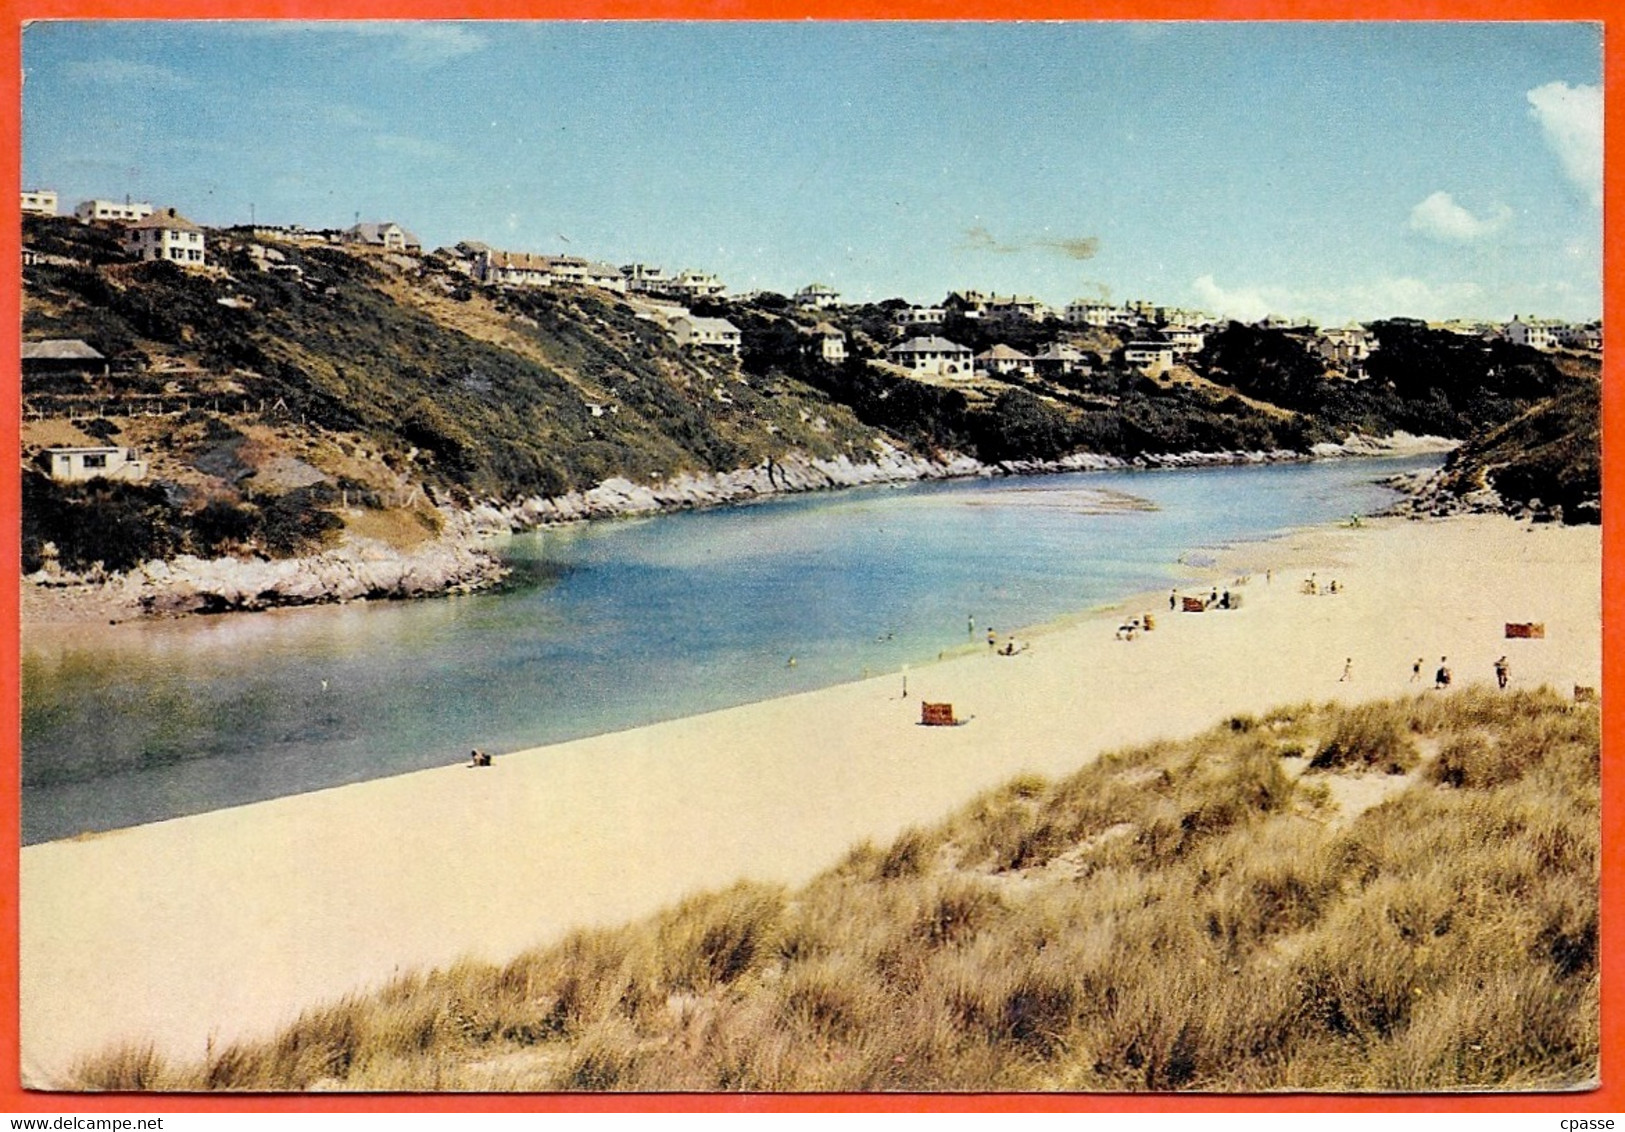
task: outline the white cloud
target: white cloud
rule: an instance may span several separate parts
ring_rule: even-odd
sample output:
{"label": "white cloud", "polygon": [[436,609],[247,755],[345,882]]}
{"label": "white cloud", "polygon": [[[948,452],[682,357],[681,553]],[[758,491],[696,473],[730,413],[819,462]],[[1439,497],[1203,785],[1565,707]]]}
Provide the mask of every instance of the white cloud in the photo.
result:
{"label": "white cloud", "polygon": [[1548,145],[1558,157],[1566,175],[1600,208],[1602,201],[1603,145],[1603,100],[1601,86],[1589,85],[1572,86],[1558,80],[1526,92],[1532,115],[1538,121]]}
{"label": "white cloud", "polygon": [[1210,273],[1195,280],[1191,287],[1199,306],[1217,315],[1242,321],[1255,321],[1271,314],[1293,319],[1309,317],[1324,325],[1386,317],[1403,316],[1434,320],[1471,315],[1483,306],[1485,296],[1475,282],[1435,284],[1409,276],[1386,277],[1342,286],[1300,289],[1266,286],[1224,287]]}
{"label": "white cloud", "polygon": [[1413,207],[1410,216],[1409,225],[1411,229],[1440,240],[1459,242],[1471,242],[1493,234],[1503,228],[1511,218],[1511,210],[1502,205],[1483,218],[1478,217],[1456,202],[1450,193],[1438,190]]}

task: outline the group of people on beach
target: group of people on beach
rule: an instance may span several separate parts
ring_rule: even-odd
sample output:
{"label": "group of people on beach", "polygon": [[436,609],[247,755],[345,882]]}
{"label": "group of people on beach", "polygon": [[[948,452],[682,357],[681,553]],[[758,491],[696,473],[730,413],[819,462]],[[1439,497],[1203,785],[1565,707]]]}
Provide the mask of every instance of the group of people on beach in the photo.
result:
{"label": "group of people on beach", "polygon": [[1319,581],[1316,573],[1312,572],[1302,583],[1302,592],[1308,595],[1317,596],[1324,594],[1338,594],[1341,590],[1340,584],[1335,578],[1323,587]]}
{"label": "group of people on beach", "polygon": [[[1442,691],[1448,688],[1452,683],[1453,675],[1446,656],[1441,656],[1434,678],[1435,689]],[[1510,678],[1510,665],[1507,655],[1502,655],[1493,663],[1493,671],[1499,689],[1506,689]],[[1424,658],[1418,657],[1412,667],[1411,683],[1421,682]]]}

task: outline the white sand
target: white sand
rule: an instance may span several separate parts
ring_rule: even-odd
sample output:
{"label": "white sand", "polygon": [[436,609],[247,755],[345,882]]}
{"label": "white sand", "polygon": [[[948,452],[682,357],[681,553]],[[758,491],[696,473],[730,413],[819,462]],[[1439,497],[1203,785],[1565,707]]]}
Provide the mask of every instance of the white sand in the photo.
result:
{"label": "white sand", "polygon": [[[690,892],[747,877],[797,883],[831,865],[863,837],[883,842],[910,824],[930,823],[1021,770],[1061,775],[1113,746],[1196,731],[1230,714],[1308,699],[1363,699],[1425,689],[1444,654],[1458,683],[1492,683],[1495,658],[1510,657],[1513,686],[1599,684],[1601,540],[1597,528],[1529,528],[1504,519],[1478,518],[1315,531],[1237,550],[1222,581],[1253,567],[1239,611],[1169,615],[1165,593],[1129,607],[1155,614],[1156,630],[1128,643],[1113,639],[1119,615],[1026,634],[1032,650],[1012,659],[979,653],[911,670],[906,701],[897,675],[503,757],[489,770],[454,766],[23,850],[21,855],[21,1034],[25,1083],[48,1088],[76,1057],[121,1040],[150,1041],[172,1056],[194,1056],[237,1037],[264,1034],[305,1008],[375,985],[395,973],[475,957],[502,960],[578,925],[615,923],[651,912]],[[918,726],[920,700],[950,701],[969,724],[954,729]],[[1544,621],[1544,641],[1503,640],[1504,621]],[[1310,569],[1344,592],[1311,598],[1297,589]],[[1416,658],[1423,658],[1423,684],[1409,682]]]}

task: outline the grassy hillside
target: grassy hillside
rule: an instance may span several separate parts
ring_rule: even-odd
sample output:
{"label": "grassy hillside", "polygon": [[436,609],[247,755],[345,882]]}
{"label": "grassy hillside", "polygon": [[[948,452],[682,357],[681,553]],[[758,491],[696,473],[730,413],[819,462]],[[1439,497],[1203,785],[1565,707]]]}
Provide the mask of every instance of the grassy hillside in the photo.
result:
{"label": "grassy hillside", "polygon": [[1584,380],[1541,402],[1518,417],[1457,449],[1444,470],[1445,486],[1462,495],[1488,486],[1508,502],[1541,510],[1559,507],[1566,522],[1600,522],[1601,450],[1601,388],[1598,380]]}
{"label": "grassy hillside", "polygon": [[[1529,349],[1465,339],[1403,319],[1377,324],[1379,346],[1361,383],[1330,371],[1299,333],[1231,324],[1213,335],[1203,353],[1156,381],[1123,364],[1127,331],[1079,330],[1052,324],[997,327],[958,317],[945,330],[978,350],[999,341],[1030,351],[1066,339],[1098,358],[1091,374],[1061,377],[984,376],[967,383],[916,378],[883,364],[884,349],[906,333],[889,321],[896,303],[807,312],[774,295],[697,305],[696,313],[728,317],[743,330],[743,357],[682,349],[624,298],[588,288],[501,289],[478,286],[438,256],[408,257],[341,245],[254,242],[241,233],[210,232],[211,274],[126,261],[109,231],[70,220],[25,217],[25,241],[52,261],[25,268],[24,337],[84,339],[113,361],[108,376],[30,376],[25,382],[25,456],[48,445],[114,443],[138,447],[153,465],[145,488],[61,486],[34,475],[25,490],[24,571],[50,560],[70,569],[123,566],[176,553],[294,555],[366,530],[407,541],[437,528],[436,503],[558,495],[618,476],[645,483],[680,472],[725,472],[794,454],[868,461],[882,442],[926,454],[965,453],[989,462],[1047,460],[1082,451],[1124,457],[1193,451],[1304,450],[1357,429],[1379,435],[1397,429],[1476,438],[1551,398],[1596,384]],[[1547,502],[1595,497],[1595,422],[1571,396],[1571,415],[1550,417],[1571,436],[1527,477],[1502,469],[1509,493],[1538,488]],[[820,321],[846,330],[852,360],[830,365],[808,351]]]}
{"label": "grassy hillside", "polygon": [[1112,753],[1061,782],[1018,778],[932,829],[908,831],[887,847],[863,846],[800,891],[746,882],[617,930],[584,931],[501,966],[472,964],[402,977],[377,995],[314,1010],[269,1042],[229,1046],[199,1064],[168,1064],[147,1048],[118,1051],[83,1064],[73,1087],[89,1089],[238,1090],[1391,1090],[1556,1089],[1593,1081],[1598,1067],[1599,736],[1597,711],[1548,693],[1472,690],[1348,707],[1302,705],[1231,720],[1197,739]]}

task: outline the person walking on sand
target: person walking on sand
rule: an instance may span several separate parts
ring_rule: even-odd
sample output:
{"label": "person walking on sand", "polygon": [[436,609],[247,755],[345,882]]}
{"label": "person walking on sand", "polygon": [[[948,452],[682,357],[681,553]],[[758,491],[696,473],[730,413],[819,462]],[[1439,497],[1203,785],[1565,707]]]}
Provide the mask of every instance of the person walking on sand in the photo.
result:
{"label": "person walking on sand", "polygon": [[1504,654],[1494,664],[1494,671],[1499,689],[1506,689],[1509,677],[1509,663],[1507,658]]}
{"label": "person walking on sand", "polygon": [[1347,682],[1352,680],[1352,657],[1347,658],[1341,675],[1338,682]]}
{"label": "person walking on sand", "polygon": [[995,630],[990,626],[987,630],[987,642],[990,649],[996,650],[996,644],[997,640]]}
{"label": "person walking on sand", "polygon": [[1423,658],[1418,657],[1413,665],[1411,682],[1419,682],[1421,670],[1423,665]]}
{"label": "person walking on sand", "polygon": [[1435,683],[1437,690],[1442,690],[1448,687],[1451,682],[1451,672],[1447,665],[1447,657],[1441,657],[1440,665],[1436,672]]}
{"label": "person walking on sand", "polygon": [[1169,604],[1169,608],[1170,612],[1175,611],[1178,603],[1178,592],[1176,588],[1170,591]]}

